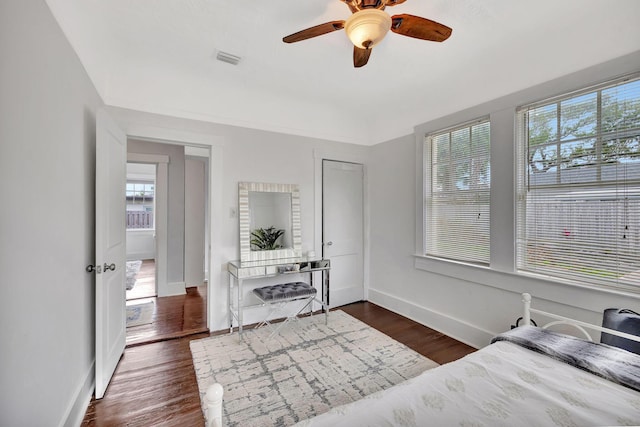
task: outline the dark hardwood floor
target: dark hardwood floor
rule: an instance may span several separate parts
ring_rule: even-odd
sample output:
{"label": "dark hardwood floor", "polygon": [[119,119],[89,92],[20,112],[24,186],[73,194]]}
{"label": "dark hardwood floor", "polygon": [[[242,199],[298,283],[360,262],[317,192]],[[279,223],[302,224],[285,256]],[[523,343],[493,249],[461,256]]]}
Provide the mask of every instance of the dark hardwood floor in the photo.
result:
{"label": "dark hardwood floor", "polygon": [[[99,401],[91,400],[82,424],[86,426],[204,426],[204,419],[201,411],[199,395],[189,347],[190,340],[208,337],[208,332],[185,337],[127,348],[104,398]],[[340,307],[344,311],[408,346],[427,357],[441,364],[450,362],[474,351],[475,349],[424,326],[368,302],[362,302]],[[221,331],[211,335],[221,335],[229,332]]]}
{"label": "dark hardwood floor", "polygon": [[126,292],[127,305],[152,301],[156,304],[152,323],[144,325],[133,326],[127,328],[126,339],[127,346],[137,345],[170,339],[208,331],[206,324],[206,302],[207,288],[206,283],[201,286],[187,288],[185,295],[156,298],[155,269],[155,260],[144,260],[137,275],[134,287]]}
{"label": "dark hardwood floor", "polygon": [[415,351],[436,362],[442,364],[454,361],[476,350],[476,349],[407,318],[368,302],[361,302],[348,305],[338,308],[411,348]]}
{"label": "dark hardwood floor", "polygon": [[153,317],[153,323],[144,325],[135,326],[127,328],[126,339],[127,346],[137,345],[152,342],[176,338],[202,332],[207,332],[206,321],[206,315],[207,285],[186,288],[187,293],[183,295],[144,299],[139,301],[155,300],[155,311]]}

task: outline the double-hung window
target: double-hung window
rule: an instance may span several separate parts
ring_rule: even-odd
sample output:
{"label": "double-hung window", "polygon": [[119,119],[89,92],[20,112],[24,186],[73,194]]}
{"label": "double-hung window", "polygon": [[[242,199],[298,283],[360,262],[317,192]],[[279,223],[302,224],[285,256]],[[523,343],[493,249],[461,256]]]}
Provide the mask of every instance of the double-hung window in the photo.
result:
{"label": "double-hung window", "polygon": [[490,248],[490,126],[488,118],[427,135],[425,142],[425,202],[424,206],[425,234],[425,255],[465,262],[481,264],[489,264]]}
{"label": "double-hung window", "polygon": [[640,84],[639,75],[521,108],[517,113],[518,133],[517,204],[516,226],[517,240],[517,267],[519,271],[533,272],[554,279],[565,279],[571,282],[640,292]]}

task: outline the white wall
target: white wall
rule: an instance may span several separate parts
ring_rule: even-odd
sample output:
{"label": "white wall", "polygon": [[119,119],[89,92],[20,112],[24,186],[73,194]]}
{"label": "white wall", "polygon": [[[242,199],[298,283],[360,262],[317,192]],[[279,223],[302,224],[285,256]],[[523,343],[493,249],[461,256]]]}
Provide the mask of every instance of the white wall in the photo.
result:
{"label": "white wall", "polygon": [[126,231],[126,258],[128,261],[133,260],[138,260],[155,259],[155,242],[156,244],[155,235],[155,230],[151,229],[135,229]]}
{"label": "white wall", "polygon": [[94,279],[84,268],[92,263],[94,254],[95,112],[102,102],[44,1],[0,1],[0,188],[0,349],[0,426],[47,426],[78,425],[88,405],[93,379],[94,341]]}
{"label": "white wall", "polygon": [[[576,316],[586,321],[600,323],[603,309],[610,307],[640,308],[640,297],[535,279],[516,274],[514,267],[514,140],[515,110],[518,106],[632,72],[640,70],[640,52],[480,105],[416,127],[415,134],[372,147],[370,165],[371,241],[370,300],[419,321],[477,347],[487,345],[491,336],[508,329],[519,315],[520,293],[529,291],[534,297],[534,304],[548,310]],[[422,142],[425,134],[490,114],[492,143],[491,242],[491,268],[474,267],[413,255],[421,253],[422,203]]]}
{"label": "white wall", "polygon": [[187,157],[185,161],[185,249],[184,256],[185,270],[184,279],[186,287],[203,285],[205,277],[205,232],[206,210],[206,164],[207,158]]}

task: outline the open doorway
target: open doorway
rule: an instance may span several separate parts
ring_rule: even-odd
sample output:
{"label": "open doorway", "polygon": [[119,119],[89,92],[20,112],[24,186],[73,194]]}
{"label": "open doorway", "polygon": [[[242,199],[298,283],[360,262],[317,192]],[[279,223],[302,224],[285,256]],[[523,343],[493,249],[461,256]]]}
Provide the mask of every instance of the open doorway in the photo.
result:
{"label": "open doorway", "polygon": [[151,164],[128,162],[126,169],[127,173],[126,186],[126,300],[130,301],[157,296],[155,260],[156,256],[155,229],[156,222],[155,217],[156,210],[155,201],[156,164]]}
{"label": "open doorway", "polygon": [[139,267],[134,279],[133,288],[127,291],[127,345],[135,345],[207,331],[207,299],[206,264],[208,260],[208,240],[202,239],[208,229],[208,174],[209,150],[195,151],[185,145],[128,139],[128,172],[127,187],[127,260]]}

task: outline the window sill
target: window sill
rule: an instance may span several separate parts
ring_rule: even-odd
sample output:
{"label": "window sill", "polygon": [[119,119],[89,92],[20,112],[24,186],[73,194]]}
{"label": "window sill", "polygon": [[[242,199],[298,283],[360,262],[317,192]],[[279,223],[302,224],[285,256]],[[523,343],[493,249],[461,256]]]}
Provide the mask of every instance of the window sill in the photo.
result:
{"label": "window sill", "polygon": [[[603,308],[600,298],[619,298],[624,300],[621,304],[629,306],[629,297],[640,301],[640,294],[607,288],[603,288],[566,281],[554,280],[544,276],[528,273],[495,270],[487,266],[477,265],[416,254],[414,264],[416,269],[485,286],[519,294],[525,292],[529,292],[536,298],[546,299],[596,312],[601,312]],[[575,292],[579,290],[587,295],[592,293],[593,297],[577,298]]]}

